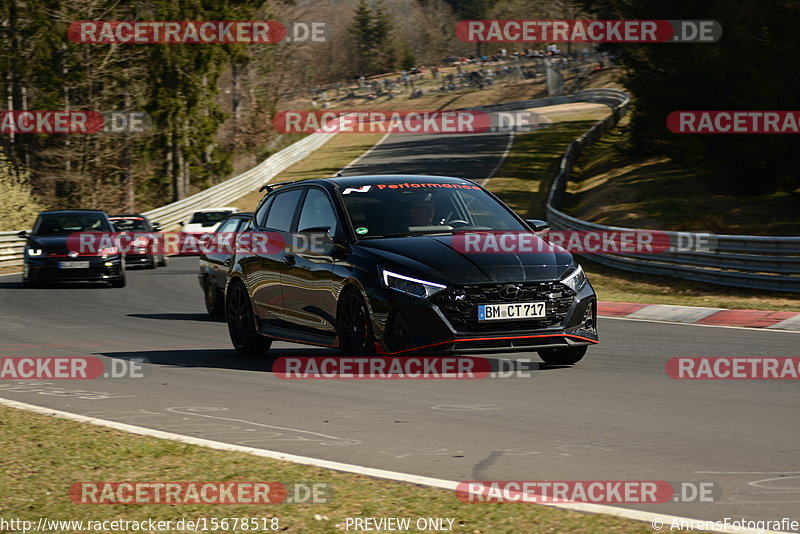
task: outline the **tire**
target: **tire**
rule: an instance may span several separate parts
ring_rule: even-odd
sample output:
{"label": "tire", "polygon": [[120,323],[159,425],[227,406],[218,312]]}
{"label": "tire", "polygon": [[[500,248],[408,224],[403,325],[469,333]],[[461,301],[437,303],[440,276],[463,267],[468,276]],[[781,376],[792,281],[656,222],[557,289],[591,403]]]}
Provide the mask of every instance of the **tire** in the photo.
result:
{"label": "tire", "polygon": [[110,283],[110,287],[115,288],[124,288],[126,285],[126,279],[124,275],[123,275],[116,279],[111,281]]}
{"label": "tire", "polygon": [[357,290],[350,289],[345,291],[340,300],[337,317],[339,344],[342,355],[358,357],[374,355],[375,350],[375,342],[371,324],[371,320],[365,301]]}
{"label": "tire", "polygon": [[580,361],[584,356],[587,350],[586,346],[581,347],[539,350],[538,353],[540,357],[546,364],[557,365],[572,365]]}
{"label": "tire", "polygon": [[156,261],[155,256],[152,256],[150,260],[145,266],[146,269],[155,269],[157,265],[156,266]]}
{"label": "tire", "polygon": [[224,316],[225,303],[224,302],[224,294],[216,285],[210,277],[206,277],[204,284],[204,301],[208,314],[213,317],[220,317]]}
{"label": "tire", "polygon": [[236,352],[243,356],[262,356],[267,353],[271,345],[271,339],[260,335],[256,332],[255,320],[250,299],[243,284],[236,281],[229,289],[225,302],[225,312],[230,338]]}
{"label": "tire", "polygon": [[25,288],[27,289],[41,287],[40,283],[31,279],[23,278],[22,284],[24,289]]}
{"label": "tire", "polygon": [[159,267],[166,267],[167,265],[167,256],[165,255],[161,255],[158,260],[157,265]]}

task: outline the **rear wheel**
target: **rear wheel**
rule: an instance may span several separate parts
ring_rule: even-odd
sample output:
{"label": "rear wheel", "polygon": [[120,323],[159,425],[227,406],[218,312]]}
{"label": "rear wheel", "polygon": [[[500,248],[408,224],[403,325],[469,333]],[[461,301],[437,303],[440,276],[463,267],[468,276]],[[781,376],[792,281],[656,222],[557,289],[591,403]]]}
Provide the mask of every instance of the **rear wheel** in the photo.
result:
{"label": "rear wheel", "polygon": [[368,356],[374,354],[374,341],[368,309],[364,300],[356,290],[349,290],[341,297],[338,314],[338,325],[339,345],[344,356]]}
{"label": "rear wheel", "polygon": [[581,347],[567,348],[539,350],[538,353],[540,357],[545,363],[555,365],[571,365],[576,363],[583,358],[587,350],[586,346]]}
{"label": "rear wheel", "polygon": [[208,314],[214,317],[222,317],[224,314],[224,296],[221,290],[216,285],[211,277],[206,277],[204,284],[205,304]]}
{"label": "rear wheel", "polygon": [[238,354],[245,356],[263,356],[269,349],[272,342],[269,338],[259,335],[256,330],[255,319],[249,297],[243,283],[236,282],[230,287],[226,300],[226,317],[231,341]]}

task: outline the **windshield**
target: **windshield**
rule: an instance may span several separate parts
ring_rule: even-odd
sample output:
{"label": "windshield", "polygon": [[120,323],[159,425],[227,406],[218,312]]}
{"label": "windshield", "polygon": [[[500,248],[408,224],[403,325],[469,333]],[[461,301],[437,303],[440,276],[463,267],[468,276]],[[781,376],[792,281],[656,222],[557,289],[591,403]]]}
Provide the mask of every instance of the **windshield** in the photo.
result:
{"label": "windshield", "polygon": [[344,203],[357,235],[363,238],[450,233],[463,230],[483,231],[496,230],[527,231],[525,227],[504,207],[477,186],[468,185],[429,183],[411,184],[405,183],[393,188],[386,184],[376,184],[368,187],[346,188],[343,194]]}
{"label": "windshield", "polygon": [[229,216],[233,212],[229,211],[215,211],[213,212],[198,212],[194,213],[190,221],[190,224],[204,224],[208,225],[217,223]]}
{"label": "windshield", "polygon": [[119,231],[147,231],[146,225],[144,219],[140,218],[111,218],[114,225]]}
{"label": "windshield", "polygon": [[51,214],[41,215],[38,219],[33,230],[33,235],[50,235],[69,234],[75,232],[87,231],[104,232],[112,231],[102,215],[85,213],[87,214]]}

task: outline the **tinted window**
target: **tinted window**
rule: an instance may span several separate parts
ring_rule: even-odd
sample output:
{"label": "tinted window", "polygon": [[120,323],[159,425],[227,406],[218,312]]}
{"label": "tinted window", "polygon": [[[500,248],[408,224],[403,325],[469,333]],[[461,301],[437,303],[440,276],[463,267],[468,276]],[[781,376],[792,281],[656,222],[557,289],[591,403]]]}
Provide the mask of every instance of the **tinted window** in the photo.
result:
{"label": "tinted window", "polygon": [[111,218],[112,222],[117,230],[122,231],[148,231],[148,229],[144,219],[140,218]]}
{"label": "tinted window", "polygon": [[198,224],[207,224],[209,225],[217,223],[229,216],[233,212],[227,211],[217,211],[215,212],[200,212],[194,213],[190,221],[189,221],[191,225],[193,223]]}
{"label": "tinted window", "polygon": [[275,197],[271,195],[267,200],[257,211],[254,216],[254,224],[259,227],[263,227],[266,220],[266,216]]}
{"label": "tinted window", "polygon": [[302,193],[301,188],[283,193],[277,193],[268,213],[264,227],[274,230],[286,232],[290,230],[292,219],[300,197]]}
{"label": "tinted window", "polygon": [[303,231],[306,229],[318,227],[328,227],[334,229],[337,227],[337,220],[335,212],[330,200],[323,190],[312,188],[308,192],[303,205],[298,224],[298,231]]}
{"label": "tinted window", "polygon": [[449,233],[461,230],[507,230],[528,231],[505,207],[474,184],[438,182],[428,183],[417,182],[413,184],[374,184],[369,189],[356,191],[349,187],[343,194],[344,203],[357,235],[367,238],[393,235]]}
{"label": "tinted window", "polygon": [[44,214],[40,216],[35,225],[33,231],[33,235],[51,235],[66,234],[83,231],[106,232],[112,231],[104,216],[94,213],[76,213],[74,214]]}

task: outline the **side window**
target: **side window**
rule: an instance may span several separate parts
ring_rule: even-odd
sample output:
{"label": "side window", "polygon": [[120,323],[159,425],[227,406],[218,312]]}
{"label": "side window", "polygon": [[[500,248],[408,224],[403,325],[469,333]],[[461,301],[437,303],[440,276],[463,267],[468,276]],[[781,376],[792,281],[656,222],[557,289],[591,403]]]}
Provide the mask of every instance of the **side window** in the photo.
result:
{"label": "side window", "polygon": [[271,196],[258,210],[254,216],[254,224],[259,227],[263,227],[266,220],[266,216],[275,197]]}
{"label": "side window", "polygon": [[239,219],[235,218],[233,219],[229,219],[222,224],[217,231],[219,233],[223,233],[234,232],[238,223]]}
{"label": "side window", "polygon": [[249,218],[241,218],[239,219],[240,223],[236,231],[238,232],[242,232],[247,231],[248,228],[251,222]]}
{"label": "side window", "polygon": [[267,215],[264,227],[268,229],[284,232],[290,231],[292,221],[298,202],[303,191],[302,189],[296,189],[291,191],[276,194],[275,199],[272,204]]}
{"label": "side window", "polygon": [[337,219],[333,205],[327,195],[321,190],[312,187],[308,192],[303,205],[298,224],[298,231],[303,231],[306,229],[318,227],[329,227],[333,229],[337,229]]}

